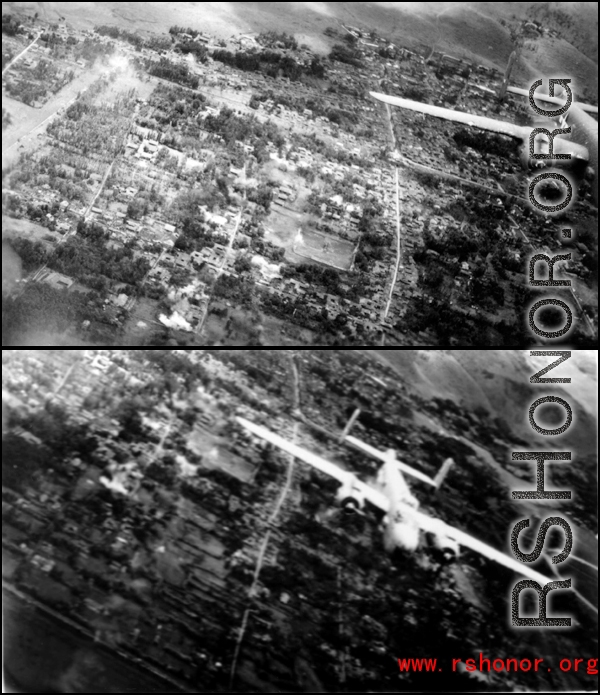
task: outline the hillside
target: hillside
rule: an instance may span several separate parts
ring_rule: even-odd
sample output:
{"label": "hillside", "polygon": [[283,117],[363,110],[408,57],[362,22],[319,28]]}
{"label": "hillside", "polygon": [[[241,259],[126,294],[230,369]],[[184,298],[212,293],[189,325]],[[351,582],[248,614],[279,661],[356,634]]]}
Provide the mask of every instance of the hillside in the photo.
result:
{"label": "hillside", "polygon": [[114,24],[139,31],[164,32],[173,24],[193,27],[226,39],[235,34],[275,29],[292,33],[316,50],[327,52],[333,41],[323,36],[323,30],[329,26],[339,27],[342,23],[377,32],[385,37],[411,47],[430,47],[437,42],[444,51],[482,59],[503,69],[511,49],[509,34],[502,21],[531,18],[561,32],[574,49],[589,61],[597,62],[597,9],[595,3],[404,3],[276,2],[272,3],[246,2],[223,3],[215,2],[144,3],[143,16],[136,11],[137,3],[109,2],[2,2],[3,12],[23,10],[30,14],[38,12],[51,20],[64,18],[75,26],[92,27],[97,24]]}
{"label": "hillside", "polygon": [[525,351],[477,351],[461,350],[443,351],[422,350],[402,351],[375,351],[380,359],[388,362],[411,389],[426,398],[447,398],[469,410],[484,407],[492,415],[507,421],[512,432],[527,441],[548,444],[548,440],[532,431],[527,418],[527,406],[541,395],[554,394],[577,406],[574,415],[574,423],[560,441],[560,447],[572,447],[581,455],[592,454],[596,449],[595,424],[597,402],[595,394],[597,376],[593,356],[585,351],[573,351],[570,361],[561,366],[560,373],[572,377],[572,384],[547,386],[529,383],[533,363],[539,367],[548,363],[548,358],[535,358],[535,363]]}

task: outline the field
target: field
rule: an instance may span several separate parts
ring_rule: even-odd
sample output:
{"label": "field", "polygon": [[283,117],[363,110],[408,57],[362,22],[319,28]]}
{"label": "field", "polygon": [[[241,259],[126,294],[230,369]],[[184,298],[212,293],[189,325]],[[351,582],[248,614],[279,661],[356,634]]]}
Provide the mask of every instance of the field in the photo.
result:
{"label": "field", "polygon": [[317,334],[309,330],[296,325],[288,321],[283,321],[274,317],[269,316],[265,316],[263,323],[264,328],[263,339],[265,345],[271,345],[275,347],[288,347],[298,345],[313,345],[317,344]]}
{"label": "field", "polygon": [[46,228],[31,221],[26,219],[15,219],[2,216],[2,232],[3,238],[8,238],[15,237],[28,239],[33,242],[38,241],[42,242],[48,249],[52,248],[52,242],[43,239],[46,236],[51,236],[57,241],[62,237],[57,233],[51,232]]}
{"label": "field", "polygon": [[36,348],[43,347],[94,347],[94,343],[84,341],[71,333],[65,334],[60,334],[37,331],[32,331],[20,338],[18,347],[32,347]]}
{"label": "field", "polygon": [[133,692],[139,687],[151,693],[158,685],[163,690],[169,687],[166,683],[157,684],[157,676],[137,668],[132,660],[126,660],[109,650],[100,648],[90,636],[67,626],[8,591],[3,591],[4,625],[7,637],[5,657],[11,665],[11,671],[7,675],[7,692],[12,692],[11,688],[18,688],[13,692],[109,692],[116,681],[124,692]]}
{"label": "field", "polygon": [[306,218],[306,214],[290,210],[273,204],[271,215],[267,218],[265,232],[265,240],[279,247],[285,248],[286,252],[285,257],[288,262],[297,263],[302,262],[302,258],[295,254],[293,248],[298,232]]}
{"label": "field", "polygon": [[473,59],[482,59],[487,63],[493,64],[500,68],[505,66],[512,49],[509,32],[496,21],[465,6],[459,4],[454,8],[448,8],[440,15],[439,20],[440,39],[437,45],[438,50]]}
{"label": "field", "polygon": [[252,95],[252,90],[236,90],[232,88],[205,87],[201,83],[200,90],[208,97],[215,102],[226,102],[223,104],[219,103],[219,106],[223,105],[245,114],[256,114],[256,111],[248,106]]}
{"label": "field", "polygon": [[203,468],[222,470],[244,482],[250,479],[254,470],[254,465],[248,461],[239,457],[225,449],[226,443],[223,439],[208,432],[204,428],[196,427],[189,436],[186,444],[187,448],[202,458],[202,464]]}
{"label": "field", "polygon": [[560,73],[571,78],[574,91],[579,94],[586,93],[597,99],[597,65],[566,41],[555,38],[546,37],[536,40],[534,53],[524,51],[522,59],[519,64],[519,69],[514,72],[513,83],[522,86],[528,86],[534,78],[547,77]]}
{"label": "field", "polygon": [[131,69],[126,58],[114,58],[109,61],[108,68],[119,72],[116,80],[112,82],[103,94],[103,100],[110,103],[117,95],[133,89],[140,99],[147,100],[150,96],[158,84],[158,80],[152,78],[145,80],[139,78],[133,69]]}
{"label": "field", "polygon": [[[209,314],[205,323],[202,336],[204,344],[235,346],[247,346],[250,338],[249,322],[254,320],[250,315],[240,310],[229,311],[236,321],[233,331],[228,335],[226,328],[229,318],[219,317],[214,314]],[[262,315],[260,319],[262,344],[274,347],[288,347],[298,345],[316,344],[317,335],[312,331],[272,316]],[[225,309],[227,305],[221,301],[216,301],[211,304],[211,308]]]}
{"label": "field", "polygon": [[[220,345],[244,346],[251,344],[259,344],[262,327],[262,317],[255,311],[249,311],[233,307],[231,302],[219,299],[211,302],[209,308],[209,313],[205,321],[202,332],[202,338],[205,343]],[[227,313],[221,315],[222,311]]]}
{"label": "field", "polygon": [[55,95],[40,109],[33,108],[6,96],[3,91],[2,98],[3,107],[10,113],[12,120],[12,125],[3,132],[2,141],[2,163],[3,169],[17,160],[21,146],[26,149],[37,149],[37,141],[36,136],[55,114],[69,105],[77,98],[78,93],[88,86],[101,75],[102,70],[95,69],[81,75]]}
{"label": "field", "polygon": [[141,298],[136,303],[129,318],[125,324],[123,331],[124,336],[123,340],[125,345],[141,345],[160,329],[159,325],[156,320],[157,310],[157,303],[147,298]]}
{"label": "field", "polygon": [[302,262],[301,258],[294,252],[293,248],[299,229],[307,226],[312,218],[303,211],[304,204],[310,193],[309,189],[304,187],[301,179],[294,175],[280,170],[274,164],[266,168],[270,179],[276,181],[280,184],[285,184],[298,189],[298,196],[294,202],[290,202],[284,207],[274,202],[271,206],[271,213],[265,222],[265,240],[275,245],[286,249],[286,260],[295,263]]}
{"label": "field", "polygon": [[294,244],[293,249],[296,254],[314,261],[326,264],[342,270],[349,270],[352,264],[353,259],[354,245],[350,242],[344,241],[316,231],[303,231],[297,237]]}

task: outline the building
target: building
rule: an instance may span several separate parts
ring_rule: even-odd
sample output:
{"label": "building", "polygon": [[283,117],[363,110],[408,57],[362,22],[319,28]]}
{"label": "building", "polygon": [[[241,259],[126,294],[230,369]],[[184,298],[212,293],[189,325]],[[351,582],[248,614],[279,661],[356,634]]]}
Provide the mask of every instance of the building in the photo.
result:
{"label": "building", "polygon": [[75,281],[69,277],[53,271],[46,270],[39,280],[59,290],[67,290],[71,288]]}

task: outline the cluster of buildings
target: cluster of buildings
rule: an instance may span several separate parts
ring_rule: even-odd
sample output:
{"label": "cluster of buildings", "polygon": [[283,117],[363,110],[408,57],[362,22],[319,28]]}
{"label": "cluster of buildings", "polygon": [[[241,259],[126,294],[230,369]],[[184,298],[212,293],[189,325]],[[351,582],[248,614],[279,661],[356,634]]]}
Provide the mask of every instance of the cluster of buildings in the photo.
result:
{"label": "cluster of buildings", "polygon": [[[268,145],[270,160],[285,167],[285,182],[277,182],[271,214],[276,216],[283,207],[300,214],[308,187],[325,194],[316,232],[360,244],[360,219],[370,201],[381,206],[387,244],[382,258],[369,264],[369,286],[364,288],[364,295],[352,303],[343,297],[321,302],[322,287],[310,287],[299,279],[287,283],[273,271],[255,273],[258,286],[284,299],[307,295],[307,310],[326,311],[329,317],[347,316],[353,330],[369,330],[398,331],[410,299],[424,297],[412,255],[419,247],[425,220],[433,234],[444,235],[454,224],[450,215],[436,212],[462,196],[441,184],[434,206],[424,202],[423,188],[403,174],[401,184],[401,267],[395,288],[390,285],[396,269],[396,195],[394,170],[386,156],[390,154],[389,132],[380,112],[366,95],[373,88],[404,95],[417,88],[432,102],[484,115],[494,106],[494,117],[508,119],[522,106],[512,94],[498,111],[495,96],[501,75],[498,69],[435,51],[428,58],[379,38],[368,38],[359,30],[347,28],[358,40],[362,67],[335,62],[327,63],[327,76],[332,88],[324,93],[310,84],[274,78],[258,73],[243,73],[210,59],[206,64],[191,64],[189,57],[166,50],[167,59],[187,66],[201,77],[199,92],[210,96],[195,116],[198,123],[227,106],[255,116],[261,123],[276,123],[286,142],[283,146]],[[246,185],[241,159],[253,161],[257,143],[237,141],[235,153],[217,134],[205,132],[193,149],[188,142],[181,152],[160,142],[185,139],[185,123],[152,131],[137,120],[127,137],[126,156],[120,160],[118,173],[110,179],[90,211],[76,200],[53,215],[58,231],[67,237],[74,233],[76,221],[83,213],[106,226],[113,244],[137,243],[136,255],[147,259],[152,269],[146,281],[164,293],[172,290],[170,278],[184,270],[194,278],[203,264],[215,272],[236,275],[235,262],[249,243],[252,257],[258,258],[251,237],[238,236],[240,208],[233,204],[222,210],[199,209],[215,236],[215,245],[193,254],[178,251],[174,245],[181,232],[168,210],[182,184],[198,189],[205,171],[229,157],[226,179],[232,188]],[[405,111],[394,115],[402,139],[399,144],[403,161],[470,178],[485,186],[491,206],[514,202],[520,184],[517,157],[482,156],[475,148],[455,148],[448,140],[448,125]],[[148,200],[148,191],[155,190],[159,199],[137,220],[128,214],[127,206]],[[19,192],[47,205],[61,201],[46,183],[35,195]],[[322,114],[331,110],[346,111],[357,125],[339,126]],[[473,262],[464,260],[454,284],[467,287],[473,271]],[[272,217],[258,223],[254,215],[256,204],[244,202],[244,219],[268,230]],[[290,108],[277,100],[292,93],[299,103],[318,103],[318,108]],[[232,49],[254,46],[254,37],[242,36],[227,44]],[[139,53],[129,44],[113,41],[121,53],[134,59]],[[255,111],[247,107],[252,95],[270,93]],[[91,35],[60,26],[59,31],[77,40]],[[240,253],[232,242],[233,253],[226,246],[234,234],[244,242]],[[518,233],[513,224],[502,232],[510,244]],[[91,187],[98,188],[103,178],[100,172],[91,172]],[[344,157],[331,157],[323,153],[323,142],[329,151],[344,152]],[[145,116],[154,115],[148,101],[140,101]],[[293,56],[302,62],[311,58],[303,49]],[[314,261],[327,265],[329,257],[316,255]],[[254,174],[263,182],[261,167],[254,165]],[[194,298],[204,301],[204,292]],[[267,252],[262,265],[269,264]],[[436,73],[444,72],[443,82]]]}
{"label": "cluster of buildings", "polygon": [[[56,471],[41,470],[23,484],[22,492],[3,487],[3,578],[76,623],[102,643],[122,649],[133,659],[142,659],[181,679],[193,680],[199,671],[203,678],[221,672],[223,656],[215,639],[226,636],[235,619],[223,622],[218,613],[208,607],[225,588],[224,550],[209,502],[205,509],[186,503],[176,515],[188,530],[179,536],[163,535],[161,519],[170,513],[167,506],[152,500],[158,484],[147,474],[153,461],[171,448],[186,426],[180,421],[173,425],[174,414],[161,395],[153,401],[144,397],[144,424],[156,434],[127,442],[118,436],[122,425],[111,415],[118,401],[117,391],[140,392],[156,383],[155,369],[127,351],[93,350],[78,352],[74,361],[71,351],[49,350],[16,352],[3,376],[3,395],[14,416],[24,422],[48,403],[65,409],[69,419],[87,427],[89,434],[99,442],[91,458],[71,453]],[[131,497],[144,506],[143,518],[116,516],[110,499]],[[243,385],[244,378],[231,370],[209,369],[215,360],[209,356],[201,361],[212,378]],[[210,397],[201,390],[191,400],[201,410],[203,398],[213,404],[234,400],[227,389],[216,387]],[[46,442],[18,427],[10,435],[42,450]],[[155,541],[141,542],[137,530],[141,522],[157,524]],[[220,485],[212,483],[209,493],[219,508],[221,498],[225,504],[230,493]],[[150,612],[141,609],[156,591]],[[99,395],[109,388],[111,395],[107,400]],[[235,600],[227,605],[235,613]],[[119,592],[129,598],[117,600]],[[123,620],[123,607],[130,618]]]}

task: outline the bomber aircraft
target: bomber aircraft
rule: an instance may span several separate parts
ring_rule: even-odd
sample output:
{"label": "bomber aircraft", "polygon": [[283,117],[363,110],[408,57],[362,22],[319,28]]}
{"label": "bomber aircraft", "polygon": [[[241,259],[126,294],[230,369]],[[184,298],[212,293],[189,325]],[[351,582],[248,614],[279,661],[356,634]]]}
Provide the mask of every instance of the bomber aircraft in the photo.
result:
{"label": "bomber aircraft", "polygon": [[396,551],[415,552],[421,544],[421,536],[424,535],[426,544],[443,564],[458,560],[461,545],[468,548],[544,586],[552,580],[526,564],[511,557],[471,535],[419,510],[419,500],[411,493],[405,474],[439,489],[454,463],[453,459],[447,458],[437,474],[432,478],[399,460],[393,448],[383,452],[350,435],[349,431],[358,416],[358,409],[350,419],[339,440],[348,443],[362,452],[383,462],[376,475],[376,485],[371,485],[359,480],[354,473],[346,471],[322,457],[293,443],[264,427],[241,417],[235,419],[249,432],[281,449],[321,472],[338,480],[340,484],[336,497],[338,503],[346,513],[361,513],[367,503],[383,512],[383,542],[385,550],[391,554]]}

